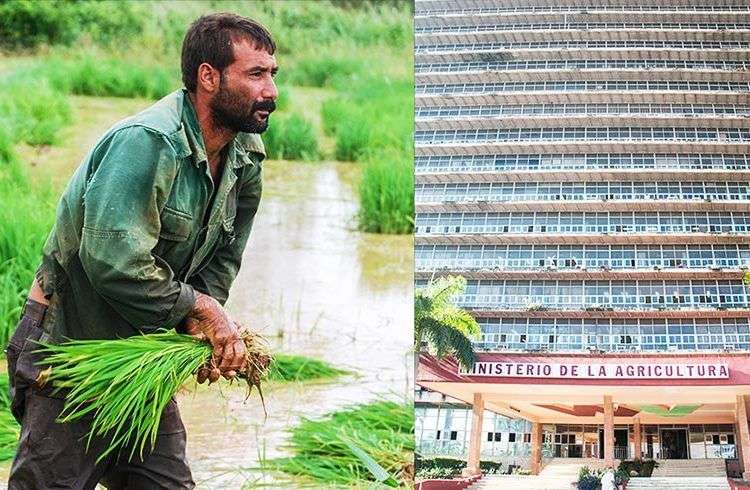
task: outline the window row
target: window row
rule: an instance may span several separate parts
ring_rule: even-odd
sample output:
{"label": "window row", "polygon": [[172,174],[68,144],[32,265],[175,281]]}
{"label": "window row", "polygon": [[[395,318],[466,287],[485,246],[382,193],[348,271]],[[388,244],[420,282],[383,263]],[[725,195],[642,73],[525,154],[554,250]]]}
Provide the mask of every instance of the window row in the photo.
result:
{"label": "window row", "polygon": [[489,350],[527,350],[578,351],[593,348],[606,351],[643,350],[656,351],[750,349],[750,324],[748,319],[724,319],[644,320],[572,319],[544,320],[532,319],[528,321],[522,319],[479,320],[482,334],[474,343],[477,348]]}
{"label": "window row", "polygon": [[617,103],[606,103],[602,104],[538,104],[504,105],[456,106],[416,107],[415,118],[449,118],[487,116],[577,114],[585,115],[606,114],[675,114],[680,115],[689,114],[693,115],[700,114],[718,115],[733,114],[746,115],[750,114],[750,105],[691,104]]}
{"label": "window row", "polygon": [[564,81],[514,82],[499,82],[452,84],[417,84],[415,90],[417,95],[442,94],[482,94],[506,92],[547,91],[728,91],[745,92],[750,91],[750,82],[688,81],[681,81],[647,80],[643,81],[631,80],[589,80],[583,81],[568,80]]}
{"label": "window row", "polygon": [[574,41],[570,40],[548,41],[466,43],[420,44],[415,46],[415,53],[435,53],[461,51],[467,51],[477,53],[487,51],[496,51],[516,49],[582,48],[591,49],[607,48],[609,49],[616,48],[630,49],[643,48],[709,49],[747,49],[750,45],[749,41],[700,41],[678,40],[632,40],[590,40]]}
{"label": "window row", "polygon": [[415,73],[466,72],[473,71],[524,70],[580,69],[701,69],[730,70],[747,70],[750,64],[744,61],[698,60],[673,60],[651,59],[627,60],[610,59],[600,60],[524,60],[502,61],[478,61],[431,63],[415,63]]}
{"label": "window row", "polygon": [[750,213],[672,212],[597,212],[581,213],[559,212],[538,212],[536,213],[416,213],[416,234],[501,234],[506,233],[523,234],[530,233],[577,234],[664,233],[750,233]]}
{"label": "window row", "polygon": [[558,30],[577,29],[581,30],[592,29],[655,29],[704,30],[725,30],[750,29],[750,24],[744,23],[719,23],[697,22],[690,23],[678,22],[581,22],[546,22],[544,23],[510,23],[496,24],[462,25],[416,26],[415,33],[420,34],[447,32],[451,33],[472,32],[510,31],[525,30]]}
{"label": "window row", "polygon": [[503,270],[563,269],[636,269],[667,268],[738,268],[750,266],[750,245],[649,245],[615,246],[592,245],[588,246],[556,245],[415,245],[415,270],[433,270],[443,268],[458,270],[492,269]]}
{"label": "window row", "polygon": [[420,155],[415,157],[415,169],[416,173],[433,172],[459,172],[492,171],[573,169],[580,170],[621,169],[688,169],[745,170],[750,169],[750,156],[745,154],[728,155],[714,154],[634,154],[531,154],[477,155],[424,156]]}
{"label": "window row", "polygon": [[547,201],[592,200],[750,200],[750,182],[702,182],[694,181],[672,182],[602,182],[513,182],[417,184],[415,188],[415,200],[420,203],[464,202]]}
{"label": "window row", "polygon": [[[749,288],[741,281],[715,281],[711,280],[671,281],[646,280],[640,281],[572,281],[538,280],[534,281],[514,280],[468,280],[465,292],[457,298],[457,304],[461,307],[511,309],[553,309],[574,310],[593,309],[634,310],[667,309],[744,308],[750,306]],[[426,283],[420,279],[416,285],[421,286]]]}
{"label": "window row", "polygon": [[[427,455],[442,455],[465,456],[468,446],[471,429],[471,409],[455,407],[416,406],[415,411],[415,437],[418,451]],[[483,419],[482,453],[484,457],[515,455],[519,456],[528,455],[530,450],[531,430],[530,423],[521,419],[511,419],[493,412],[485,411]]]}
{"label": "window row", "polygon": [[750,5],[714,5],[710,4],[698,5],[662,5],[658,4],[644,5],[629,4],[627,5],[578,6],[554,5],[529,5],[513,7],[486,7],[464,8],[459,7],[438,9],[416,9],[415,15],[420,16],[460,15],[522,12],[569,12],[580,13],[603,12],[641,12],[660,11],[683,12],[698,11],[696,12],[713,11],[719,12],[728,11],[750,11]]}
{"label": "window row", "polygon": [[428,145],[435,144],[533,141],[569,141],[574,140],[601,141],[624,140],[636,141],[653,140],[678,141],[714,141],[719,142],[742,141],[750,141],[750,128],[696,128],[674,127],[564,127],[560,128],[517,128],[483,129],[425,130],[415,131],[415,143]]}

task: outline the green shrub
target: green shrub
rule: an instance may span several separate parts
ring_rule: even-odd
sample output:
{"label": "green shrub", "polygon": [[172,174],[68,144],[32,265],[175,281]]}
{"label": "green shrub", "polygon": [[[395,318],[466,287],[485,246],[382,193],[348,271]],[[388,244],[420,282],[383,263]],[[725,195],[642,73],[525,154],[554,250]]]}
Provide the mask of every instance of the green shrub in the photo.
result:
{"label": "green shrub", "polygon": [[394,153],[383,153],[372,157],[365,163],[362,178],[359,189],[360,201],[360,207],[358,219],[360,230],[376,233],[403,234],[412,233],[414,222],[414,179],[412,159],[408,157]]}
{"label": "green shrub", "polygon": [[319,157],[318,142],[312,125],[302,117],[297,115],[286,116],[279,115],[271,117],[268,129],[263,135],[263,140],[269,159],[306,160],[313,160]]}
{"label": "green shrub", "polygon": [[[466,468],[467,462],[463,460],[445,457],[428,458],[426,459],[418,455],[415,459],[415,470],[417,478],[421,479],[440,478],[453,478],[461,475],[462,470]],[[480,468],[483,474],[500,474],[503,464],[491,461],[480,461]]]}

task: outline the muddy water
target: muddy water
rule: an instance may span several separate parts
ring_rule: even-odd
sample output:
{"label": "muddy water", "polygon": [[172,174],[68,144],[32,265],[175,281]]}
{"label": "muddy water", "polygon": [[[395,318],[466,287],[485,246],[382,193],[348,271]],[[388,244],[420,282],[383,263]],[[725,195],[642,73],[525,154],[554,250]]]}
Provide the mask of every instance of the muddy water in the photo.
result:
{"label": "muddy water", "polygon": [[268,416],[266,421],[256,393],[244,404],[245,391],[240,387],[204,388],[180,395],[180,407],[188,435],[188,454],[198,487],[209,489],[239,488],[244,484],[272,482],[274,477],[257,472],[259,458],[285,455],[286,430],[303,417],[315,417],[346,405],[375,399],[383,394],[402,399],[410,394],[406,377],[411,373],[409,351],[412,341],[412,237],[363,234],[355,230],[357,168],[356,164],[268,162],[265,168],[264,195],[239,275],[232,289],[227,306],[234,318],[264,332],[280,351],[317,357],[356,371],[357,375],[328,383],[267,386],[265,394]]}

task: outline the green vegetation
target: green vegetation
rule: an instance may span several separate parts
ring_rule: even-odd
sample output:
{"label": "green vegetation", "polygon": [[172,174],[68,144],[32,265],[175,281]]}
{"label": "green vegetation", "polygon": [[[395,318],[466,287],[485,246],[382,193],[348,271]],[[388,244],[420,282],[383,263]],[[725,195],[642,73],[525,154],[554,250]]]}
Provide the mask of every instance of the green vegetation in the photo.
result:
{"label": "green vegetation", "polygon": [[266,378],[270,381],[295,382],[331,379],[350,374],[348,371],[336,368],[321,360],[301,356],[285,354],[275,354]]}
{"label": "green vegetation", "polygon": [[268,157],[272,159],[307,160],[315,160],[320,156],[317,138],[311,125],[308,121],[297,115],[285,116],[272,116],[272,121],[263,136],[263,140]]}
{"label": "green vegetation", "polygon": [[327,101],[323,106],[322,113],[324,130],[335,139],[335,159],[361,161],[365,164],[360,190],[359,228],[364,231],[378,233],[411,233],[413,229],[414,202],[413,157],[413,80],[392,81],[386,78],[361,77],[351,81],[351,89]]}
{"label": "green vegetation", "polygon": [[339,160],[348,160],[357,161],[384,150],[393,150],[405,155],[410,155],[412,151],[413,115],[413,83],[412,79],[396,80],[368,75],[347,80],[347,87],[341,86],[338,95],[326,101],[322,111],[325,131],[336,138],[336,148],[335,157]]}
{"label": "green vegetation", "polygon": [[615,479],[613,480],[618,489],[621,484],[625,483],[629,480],[630,476],[620,469],[616,471],[610,468],[608,469],[603,468],[591,469],[587,466],[584,466],[579,469],[578,478],[576,483],[579,490],[596,490],[601,488],[601,481],[604,475],[609,471],[613,471]]}
{"label": "green vegetation", "polygon": [[106,450],[98,456],[98,462],[111,452],[131,447],[129,458],[142,454],[147,444],[150,449],[155,444],[160,417],[167,404],[180,387],[211,357],[211,345],[171,332],[107,341],[92,340],[67,342],[60,345],[44,345],[45,363],[51,366],[51,371],[44,371],[55,389],[66,391],[65,407],[60,416],[61,422],[75,421],[88,414],[93,414],[92,426],[87,439],[87,448],[93,436],[106,436],[110,442]]}
{"label": "green vegetation", "polygon": [[378,401],[368,404],[360,405],[331,413],[320,420],[305,419],[291,430],[289,449],[294,453],[292,457],[267,460],[264,466],[268,469],[301,477],[313,486],[323,483],[351,486],[363,486],[376,481],[388,486],[406,485],[413,478],[414,422],[413,407],[411,403],[401,404],[389,401]]}
{"label": "green vegetation", "polygon": [[0,376],[0,461],[5,461],[13,458],[20,433],[20,429],[15,419],[10,411],[9,384],[8,374],[2,373]]}
{"label": "green vegetation", "polygon": [[[55,136],[60,127],[70,119],[70,108],[65,99],[45,82],[25,83],[29,80],[13,79],[5,83],[3,96],[0,100],[0,200],[3,204],[0,208],[0,347],[4,348],[19,317],[26,289],[30,286],[41,254],[42,245],[51,226],[53,214],[51,191],[48,187],[30,182],[25,169],[16,155],[14,147],[18,144],[47,144],[55,142]],[[33,90],[34,97],[28,97],[29,90]]]}
{"label": "green vegetation", "polygon": [[479,335],[481,331],[477,322],[468,312],[456,306],[454,302],[455,298],[466,290],[466,280],[459,276],[446,276],[430,282],[426,287],[417,290],[415,294],[415,349],[417,353],[422,351],[426,342],[429,350],[439,359],[451,355],[455,357],[462,367],[468,370],[473,367],[474,359],[474,353],[471,338]]}
{"label": "green vegetation", "polygon": [[[157,99],[181,86],[179,71],[181,41],[190,23],[202,14],[230,10],[257,19],[268,27],[278,44],[280,94],[270,131],[263,136],[272,158],[316,160],[333,158],[362,163],[360,229],[380,233],[409,233],[412,228],[413,205],[411,173],[413,96],[411,2],[340,0],[311,2],[302,0],[251,2],[236,0],[199,0],[184,2],[149,0],[56,1],[10,0],[0,3],[0,78],[3,88],[0,99],[0,249],[0,343],[7,344],[40,258],[44,241],[52,226],[59,188],[28,180],[26,163],[17,155],[44,154],[47,145],[71,144],[70,133],[61,131],[80,110],[78,95]],[[88,410],[100,413],[96,430],[113,429],[112,446],[125,444],[136,452],[152,441],[154,414],[197,362],[186,352],[207,347],[186,339],[170,356],[172,370],[126,369],[138,360],[135,353],[93,362],[88,368],[78,361],[67,363],[61,349],[50,379],[75,392],[66,415],[71,420]],[[334,437],[330,444],[315,443],[335,455],[330,463],[314,457],[309,466],[300,455],[288,459],[286,469],[309,467],[319,482],[408,480],[408,465],[413,447],[411,406],[371,405],[334,414],[333,424],[304,423],[297,431],[320,430],[319,438]],[[300,381],[334,378],[348,373],[315,360],[279,355],[270,368],[269,381]],[[0,404],[0,459],[12,456],[19,430],[6,407]],[[168,359],[154,348],[141,357],[155,362]],[[109,401],[92,396],[108,384],[124,388],[107,390]],[[124,412],[137,422],[126,430]],[[97,351],[95,346],[81,344],[79,348]],[[342,432],[325,433],[326,426]],[[86,371],[94,376],[83,383]],[[323,114],[318,108],[327,99]],[[397,172],[386,176],[389,166]],[[135,382],[123,383],[133,375]]]}
{"label": "green vegetation", "polygon": [[[154,0],[81,2],[12,0],[0,5],[0,48],[31,51],[36,57],[15,63],[15,76],[29,82],[20,85],[26,93],[33,92],[51,117],[33,118],[34,124],[12,127],[30,135],[21,139],[33,145],[54,143],[57,130],[67,122],[65,94],[158,99],[180,86],[179,61],[181,42],[190,23],[205,12],[232,11],[255,18],[267,26],[276,38],[280,65],[279,83],[286,86],[325,87],[329,94],[322,113],[324,130],[334,141],[330,151],[317,129],[284,89],[268,132],[263,137],[271,158],[313,160],[329,158],[346,161],[372,162],[384,153],[397,155],[398,162],[413,162],[412,137],[413,91],[411,19],[410,2],[310,2],[300,1],[268,2],[214,1],[170,2]],[[400,175],[390,180],[388,198],[372,199],[383,188],[382,173],[375,168],[364,172],[358,225],[363,231],[379,233],[410,233],[413,229],[413,181]],[[0,101],[20,98],[11,92]]]}
{"label": "green vegetation", "polygon": [[[466,468],[466,460],[445,457],[427,458],[423,458],[417,455],[415,459],[415,475],[418,480],[429,479],[450,479],[461,475],[462,470]],[[500,473],[503,464],[491,461],[480,461],[480,468],[483,474],[493,474]]]}
{"label": "green vegetation", "polygon": [[[44,374],[54,388],[66,392],[65,407],[59,419],[64,422],[76,420],[93,413],[94,419],[89,437],[107,435],[111,443],[98,459],[104,458],[111,451],[130,448],[130,458],[155,444],[160,415],[171,398],[178,390],[211,356],[211,345],[171,331],[115,340],[83,340],[66,342],[59,345],[44,345],[41,350],[45,353],[45,364],[52,368]],[[283,382],[333,378],[348,373],[319,360],[290,355],[280,355],[268,367],[266,347],[256,336],[245,336],[249,356],[247,377],[249,385],[255,385],[266,376],[268,380]]]}
{"label": "green vegetation", "polygon": [[[15,77],[5,81],[3,86],[4,92],[0,102],[0,125],[4,127],[6,138],[12,138],[10,142],[15,143],[21,142],[33,145],[53,144],[57,142],[56,135],[60,128],[71,121],[71,109],[66,97],[46,80],[29,77]],[[10,159],[10,152],[3,157],[6,162]]]}
{"label": "green vegetation", "polygon": [[364,65],[362,60],[351,58],[333,58],[328,55],[301,59],[288,74],[283,74],[281,79],[283,83],[298,86],[305,86],[322,87],[332,85],[334,81],[340,81],[345,80],[353,74],[364,72]]}
{"label": "green vegetation", "polygon": [[406,159],[403,155],[393,152],[371,156],[364,164],[363,175],[359,190],[360,196],[359,223],[366,230],[371,232],[395,234],[404,233],[409,233],[413,230],[414,186],[413,159]]}
{"label": "green vegetation", "polygon": [[112,57],[105,57],[88,54],[82,54],[67,58],[53,58],[45,62],[43,66],[37,67],[33,72],[37,77],[49,80],[54,87],[63,92],[79,95],[104,96],[158,99],[178,88],[178,72],[160,67],[145,67],[139,62],[128,62]]}

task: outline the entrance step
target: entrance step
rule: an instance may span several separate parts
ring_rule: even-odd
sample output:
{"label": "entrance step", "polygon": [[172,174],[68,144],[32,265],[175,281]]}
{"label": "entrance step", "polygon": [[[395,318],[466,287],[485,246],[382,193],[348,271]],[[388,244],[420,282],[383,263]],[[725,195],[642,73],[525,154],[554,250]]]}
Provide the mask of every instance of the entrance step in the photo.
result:
{"label": "entrance step", "polygon": [[487,475],[477,482],[466,489],[469,490],[571,490],[571,483],[576,480],[562,477],[556,478],[537,476],[503,475]]}
{"label": "entrance step", "polygon": [[[471,486],[467,490],[571,490],[571,484],[575,479],[559,477],[502,475],[487,475]],[[628,490],[731,490],[726,478],[714,477],[652,477],[650,478],[631,478],[627,486]]]}
{"label": "entrance step", "polygon": [[467,489],[472,490],[570,490],[572,482],[576,481],[581,467],[586,466],[593,469],[603,467],[603,461],[596,459],[570,458],[556,458],[547,463],[538,476],[506,475],[487,475]]}
{"label": "entrance step", "polygon": [[628,490],[729,490],[730,488],[726,477],[655,477],[645,478],[636,477],[631,478],[627,486]]}
{"label": "entrance step", "polygon": [[658,460],[659,467],[654,469],[652,477],[726,477],[725,463],[723,459],[694,459],[690,460]]}

